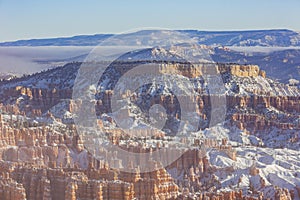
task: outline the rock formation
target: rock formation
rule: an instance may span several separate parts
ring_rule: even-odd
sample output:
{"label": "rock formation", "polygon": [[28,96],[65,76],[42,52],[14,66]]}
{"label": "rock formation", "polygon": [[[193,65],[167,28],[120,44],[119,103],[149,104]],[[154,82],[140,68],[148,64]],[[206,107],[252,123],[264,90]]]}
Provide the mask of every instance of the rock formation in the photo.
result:
{"label": "rock formation", "polygon": [[[138,125],[139,120],[143,119],[143,128],[150,120],[148,114],[143,115],[138,112],[149,109],[153,105],[158,104],[166,109],[169,121],[163,129],[127,128],[119,128],[111,113],[111,99],[115,92],[112,87],[97,91],[94,103],[97,116],[97,127],[107,137],[107,141],[125,151],[136,153],[150,153],[167,147],[175,147],[178,157],[167,166],[150,159],[146,163],[155,170],[148,172],[141,172],[140,167],[129,165],[135,161],[130,158],[126,161],[119,159],[115,152],[99,148],[102,158],[97,158],[92,151],[88,151],[85,146],[87,139],[78,133],[72,118],[85,102],[80,99],[72,99],[72,84],[74,69],[78,69],[78,65],[61,68],[32,76],[27,79],[9,81],[5,87],[1,84],[0,125],[0,200],[73,200],[82,199],[86,200],[119,199],[162,199],[259,200],[270,198],[282,200],[292,199],[300,193],[299,185],[292,188],[271,187],[276,177],[263,177],[268,164],[257,165],[254,163],[264,161],[272,163],[290,170],[298,169],[299,164],[295,159],[290,163],[277,160],[263,150],[262,157],[258,158],[254,153],[246,153],[248,143],[243,143],[246,137],[255,140],[263,139],[277,130],[277,134],[285,133],[284,138],[280,147],[297,146],[299,142],[300,117],[299,90],[267,79],[265,72],[255,65],[215,64],[215,72],[220,74],[226,90],[226,94],[212,94],[208,92],[202,77],[211,72],[211,64],[200,63],[192,66],[186,63],[158,62],[160,74],[179,74],[195,81],[195,97],[185,96],[180,97],[193,103],[184,105],[187,110],[192,111],[201,121],[197,130],[192,131],[188,130],[187,137],[178,137],[175,127],[181,119],[179,97],[163,89],[151,96],[148,92],[125,91],[119,95],[130,101],[131,107],[122,108],[119,114],[122,119],[133,118]],[[221,96],[225,96],[227,112],[225,121],[212,137],[204,137],[213,131],[209,125],[212,109],[212,100],[219,102]],[[133,67],[133,62],[122,63],[110,72],[117,79]],[[41,81],[48,77],[61,77],[60,81]],[[253,149],[263,147],[263,142],[252,142]],[[60,76],[61,71],[65,69],[67,80]],[[294,180],[298,180],[299,173],[292,171]],[[223,132],[227,130],[241,135],[231,135]],[[260,81],[270,86],[271,90],[258,83]],[[166,155],[162,160],[171,160],[171,155]],[[120,166],[128,168],[132,171],[122,171]],[[231,142],[231,137],[240,137],[241,142],[237,139]],[[140,111],[131,105],[138,105]],[[248,85],[242,82],[247,81]]]}

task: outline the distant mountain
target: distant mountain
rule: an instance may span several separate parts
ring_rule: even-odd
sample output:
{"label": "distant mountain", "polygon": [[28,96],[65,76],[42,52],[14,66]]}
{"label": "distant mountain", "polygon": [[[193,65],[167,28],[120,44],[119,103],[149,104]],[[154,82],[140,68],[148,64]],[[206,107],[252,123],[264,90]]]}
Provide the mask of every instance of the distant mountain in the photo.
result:
{"label": "distant mountain", "polygon": [[[203,44],[211,46],[258,46],[271,47],[278,46],[283,47],[296,46],[300,46],[300,33],[291,30],[281,29],[277,29],[275,30],[260,30],[238,31],[209,31],[187,30],[179,30],[179,32],[184,33],[193,38],[200,44]],[[40,39],[22,40],[17,41],[7,42],[0,43],[0,46],[93,46],[97,45],[102,41],[103,41],[114,34],[97,34],[95,35],[84,35],[71,37],[59,38]],[[151,44],[151,40],[149,41],[142,41]],[[153,30],[145,30],[150,32]],[[136,33],[138,36],[139,32]]]}
{"label": "distant mountain", "polygon": [[300,33],[294,31],[283,29],[278,29],[276,30],[260,30],[238,31],[218,31],[214,32],[208,31],[195,31],[189,30],[191,31],[183,31],[189,33],[191,37],[196,38],[199,42],[201,44],[212,46],[216,45],[229,46],[262,46],[266,47],[279,46],[285,47],[292,46],[300,46]]}
{"label": "distant mountain", "polygon": [[112,36],[112,34],[97,34],[95,35],[84,35],[69,37],[55,38],[39,39],[21,40],[9,42],[6,42],[0,43],[0,46],[95,46],[99,44],[102,41]]}

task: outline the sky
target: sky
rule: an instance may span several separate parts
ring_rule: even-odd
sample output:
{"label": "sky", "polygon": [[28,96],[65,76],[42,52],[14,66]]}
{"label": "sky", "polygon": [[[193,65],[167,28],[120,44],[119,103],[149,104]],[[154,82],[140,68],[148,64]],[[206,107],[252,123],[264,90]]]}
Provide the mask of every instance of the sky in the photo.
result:
{"label": "sky", "polygon": [[288,29],[300,31],[300,0],[105,0],[107,1],[99,0],[0,0],[0,41],[10,41],[22,39],[41,38],[62,37],[86,34],[109,33],[119,33],[141,28],[148,27],[174,29],[221,30],[242,30],[265,29]]}

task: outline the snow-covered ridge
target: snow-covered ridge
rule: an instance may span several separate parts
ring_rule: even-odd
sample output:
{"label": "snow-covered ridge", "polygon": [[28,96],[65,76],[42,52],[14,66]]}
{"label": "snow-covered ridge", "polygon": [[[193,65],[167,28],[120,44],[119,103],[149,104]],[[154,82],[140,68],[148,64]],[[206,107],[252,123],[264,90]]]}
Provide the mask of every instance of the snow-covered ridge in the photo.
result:
{"label": "snow-covered ridge", "polygon": [[[239,31],[210,31],[188,30],[180,30],[177,32],[183,33],[192,38],[200,44],[222,46],[280,46],[284,47],[293,46],[300,46],[300,37],[299,33],[291,30],[280,29],[276,30],[261,30]],[[14,41],[10,42],[6,42],[0,43],[0,46],[96,46],[114,34],[97,34],[95,35],[88,35],[60,38],[39,39],[25,40]],[[145,30],[132,33],[138,36],[142,33],[143,34],[147,33],[148,34],[155,33],[164,30]],[[136,44],[144,43],[142,44],[152,44],[153,41],[149,40],[146,41],[142,40],[132,40]],[[129,34],[123,34],[125,39]]]}
{"label": "snow-covered ridge", "polygon": [[[202,66],[209,65],[213,67],[220,64],[209,63],[211,62],[209,55],[212,50],[210,47],[204,46],[172,46],[168,48],[157,47],[144,49],[130,52],[124,54],[110,64],[105,71],[100,80],[100,86],[104,89],[113,89],[108,87],[108,83],[118,81],[124,74],[140,64],[151,63],[155,63],[163,66],[178,67],[177,72],[180,74],[185,74],[187,77],[187,72],[179,72],[182,70],[186,70],[190,73],[195,73],[198,66]],[[258,75],[259,67],[254,65],[224,64],[221,64],[221,67],[224,65],[229,69],[229,72],[222,72],[219,74],[222,78],[224,82],[227,94],[232,95],[250,95],[254,93],[275,96],[299,96],[300,93],[297,87],[290,86],[268,78]],[[86,66],[80,62],[74,62],[65,65],[65,66],[56,68],[20,78],[4,81],[0,83],[0,88],[13,88],[19,86],[29,88],[52,89],[72,89],[73,87],[74,81],[81,66]],[[190,81],[195,83],[195,87],[203,86],[204,85],[199,83],[203,81],[200,73],[190,77]],[[252,69],[248,70],[244,68],[253,68],[255,74],[257,75],[252,76]],[[237,68],[234,73],[230,72],[231,67]],[[192,57],[193,61],[187,60]],[[238,74],[242,74],[241,76],[235,76]],[[244,73],[249,74],[249,75],[242,75]],[[92,64],[95,65],[97,70],[97,64]]]}

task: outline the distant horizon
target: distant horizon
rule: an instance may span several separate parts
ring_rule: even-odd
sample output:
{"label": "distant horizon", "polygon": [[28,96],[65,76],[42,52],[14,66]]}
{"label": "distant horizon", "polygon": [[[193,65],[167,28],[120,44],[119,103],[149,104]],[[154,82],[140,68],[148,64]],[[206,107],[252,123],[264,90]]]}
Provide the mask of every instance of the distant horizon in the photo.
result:
{"label": "distant horizon", "polygon": [[220,30],[216,29],[215,31],[214,29],[208,30],[194,29],[190,28],[184,29],[167,29],[159,28],[155,29],[145,27],[145,29],[134,29],[124,32],[118,32],[112,33],[114,32],[109,32],[105,33],[105,32],[94,33],[90,33],[67,35],[62,35],[43,37],[21,38],[20,39],[1,41],[0,39],[0,43],[13,42],[21,41],[36,40],[50,39],[67,38],[71,38],[81,36],[87,36],[106,35],[115,35],[130,32],[134,32],[133,30],[139,31],[142,30],[164,30],[183,31],[191,31],[210,32],[247,32],[266,31],[285,31],[283,30],[298,32],[300,33],[300,31],[287,28],[273,28],[267,29],[269,28],[263,29],[236,29]]}

